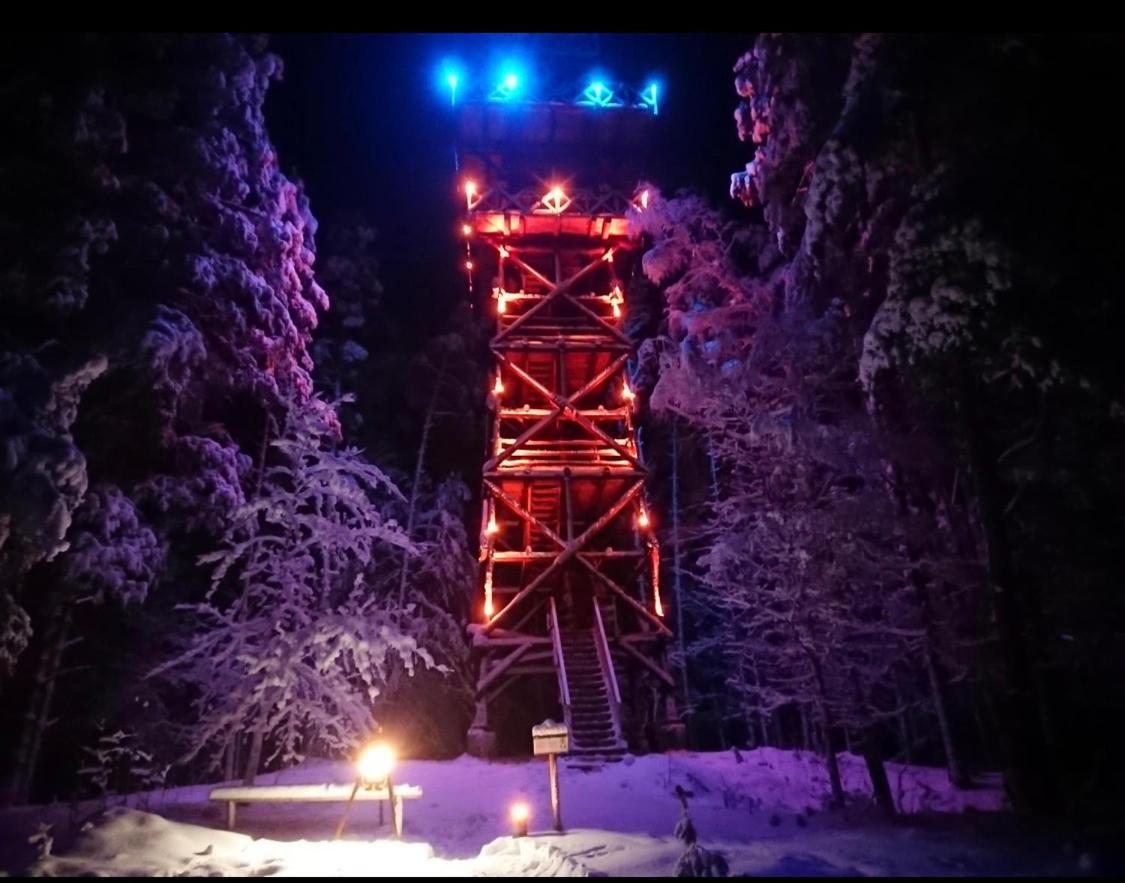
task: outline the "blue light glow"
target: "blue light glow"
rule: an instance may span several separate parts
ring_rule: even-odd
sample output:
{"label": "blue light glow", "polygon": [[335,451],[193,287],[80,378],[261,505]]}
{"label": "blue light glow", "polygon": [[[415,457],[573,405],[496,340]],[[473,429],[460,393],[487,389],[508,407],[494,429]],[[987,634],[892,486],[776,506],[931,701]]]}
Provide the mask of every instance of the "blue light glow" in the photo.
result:
{"label": "blue light glow", "polygon": [[458,88],[462,85],[463,77],[460,65],[452,61],[444,61],[440,67],[440,74],[442,87],[448,90],[451,106],[456,105]]}
{"label": "blue light glow", "polygon": [[617,97],[614,89],[607,85],[606,80],[599,78],[594,78],[584,90],[581,96],[577,99],[577,103],[585,106],[606,107],[619,107],[622,103]]}
{"label": "blue light glow", "polygon": [[506,102],[513,99],[517,93],[522,91],[524,78],[523,73],[519,68],[507,63],[501,69],[501,74],[498,84],[488,97],[490,101]]}
{"label": "blue light glow", "polygon": [[658,92],[659,88],[657,83],[652,82],[642,91],[641,96],[644,105],[652,108],[654,115],[658,114],[659,110],[658,97]]}

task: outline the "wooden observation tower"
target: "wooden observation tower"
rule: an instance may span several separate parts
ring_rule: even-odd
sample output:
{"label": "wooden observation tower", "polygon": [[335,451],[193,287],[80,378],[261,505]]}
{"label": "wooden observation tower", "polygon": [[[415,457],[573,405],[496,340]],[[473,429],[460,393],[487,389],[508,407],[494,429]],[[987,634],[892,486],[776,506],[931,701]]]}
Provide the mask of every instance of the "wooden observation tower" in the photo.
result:
{"label": "wooden observation tower", "polygon": [[656,97],[596,82],[570,100],[526,102],[502,85],[488,97],[462,103],[456,114],[466,271],[477,308],[488,310],[496,325],[490,344],[494,365],[489,388],[490,419],[483,464],[479,594],[470,628],[478,673],[469,751],[486,757],[498,753],[498,731],[505,726],[497,700],[518,698],[537,678],[570,729],[571,753],[613,757],[626,751],[678,747],[684,740],[664,655],[670,638],[660,592],[660,552],[645,492],[646,473],[634,426],[637,403],[626,369],[634,348],[623,328],[635,244],[628,236],[628,213],[644,209],[648,194],[633,195],[656,114]]}

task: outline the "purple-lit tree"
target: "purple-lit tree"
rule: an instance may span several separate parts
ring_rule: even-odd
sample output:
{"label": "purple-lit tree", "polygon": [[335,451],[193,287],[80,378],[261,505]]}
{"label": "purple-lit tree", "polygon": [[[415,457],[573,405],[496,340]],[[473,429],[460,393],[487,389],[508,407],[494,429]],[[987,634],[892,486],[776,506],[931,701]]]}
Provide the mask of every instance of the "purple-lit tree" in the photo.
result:
{"label": "purple-lit tree", "polygon": [[293,403],[279,437],[270,444],[277,457],[265,470],[260,494],[238,509],[219,549],[200,560],[214,566],[211,590],[205,603],[189,606],[196,630],[186,650],[152,672],[195,690],[196,723],[190,726],[190,747],[181,763],[203,753],[212,769],[231,768],[239,734],[248,738],[244,776],[250,781],[264,760],[291,763],[316,750],[338,755],[350,750],[373,729],[372,708],[385,685],[392,656],[409,672],[433,660],[413,635],[419,626],[411,610],[398,608],[390,592],[368,582],[368,576],[393,547],[418,553],[388,511],[388,503],[402,495],[381,470],[365,462],[354,449],[330,447],[339,430],[331,410],[315,399],[309,404]]}

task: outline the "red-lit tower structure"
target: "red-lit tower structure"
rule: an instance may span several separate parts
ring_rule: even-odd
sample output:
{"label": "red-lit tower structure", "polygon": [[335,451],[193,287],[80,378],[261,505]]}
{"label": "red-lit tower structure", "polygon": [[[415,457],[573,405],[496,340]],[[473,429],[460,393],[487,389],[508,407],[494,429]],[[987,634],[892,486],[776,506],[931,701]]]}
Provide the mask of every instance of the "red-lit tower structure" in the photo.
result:
{"label": "red-lit tower structure", "polygon": [[521,102],[511,78],[487,96],[461,103],[456,114],[465,270],[478,309],[488,310],[495,323],[490,345],[494,366],[488,390],[490,417],[483,464],[479,594],[470,628],[478,675],[469,751],[487,757],[499,752],[505,716],[548,692],[571,731],[571,754],[613,756],[627,751],[675,747],[684,741],[664,655],[672,633],[665,623],[660,581],[660,550],[645,492],[646,473],[635,427],[637,400],[626,371],[634,347],[624,330],[627,286],[635,259],[635,242],[628,237],[628,212],[644,210],[648,194],[634,192],[656,115],[656,89],[630,95],[623,87],[594,82],[572,100]]}

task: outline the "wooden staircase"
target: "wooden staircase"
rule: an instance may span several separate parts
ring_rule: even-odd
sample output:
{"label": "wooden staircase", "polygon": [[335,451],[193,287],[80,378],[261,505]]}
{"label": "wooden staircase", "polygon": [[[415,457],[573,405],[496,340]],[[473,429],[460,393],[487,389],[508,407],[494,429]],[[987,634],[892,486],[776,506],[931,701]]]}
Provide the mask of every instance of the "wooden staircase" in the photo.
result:
{"label": "wooden staircase", "polygon": [[570,732],[570,752],[571,756],[617,760],[626,752],[627,746],[621,734],[620,701],[616,679],[600,613],[595,613],[591,627],[576,626],[571,617],[566,616],[560,624],[561,653],[570,703],[564,710]]}

